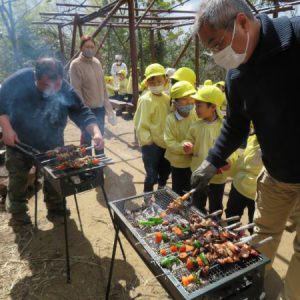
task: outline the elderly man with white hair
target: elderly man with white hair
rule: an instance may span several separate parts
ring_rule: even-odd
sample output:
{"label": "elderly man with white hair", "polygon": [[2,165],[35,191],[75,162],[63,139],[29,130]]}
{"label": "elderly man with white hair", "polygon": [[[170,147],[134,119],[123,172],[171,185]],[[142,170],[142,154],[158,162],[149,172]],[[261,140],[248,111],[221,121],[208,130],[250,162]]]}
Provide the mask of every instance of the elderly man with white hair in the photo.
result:
{"label": "elderly man with white hair", "polygon": [[[199,192],[203,191],[218,169],[226,164],[226,160],[247,138],[252,120],[261,147],[263,164],[266,168],[258,178],[257,189],[256,209],[254,219],[256,226],[254,230],[258,235],[259,240],[272,235],[273,240],[259,249],[273,261],[277,251],[287,219],[294,208],[300,201],[300,147],[297,139],[300,135],[299,113],[300,107],[298,82],[299,78],[290,74],[298,74],[300,63],[300,16],[289,18],[285,16],[273,19],[264,14],[254,15],[244,0],[202,0],[196,17],[195,30],[205,48],[210,51],[215,62],[228,71],[226,79],[227,116],[221,133],[206,159],[194,172],[192,176],[192,186]],[[279,295],[280,299],[300,300],[300,212],[295,216],[296,224],[296,236],[294,242],[294,252],[286,275],[284,291]]]}

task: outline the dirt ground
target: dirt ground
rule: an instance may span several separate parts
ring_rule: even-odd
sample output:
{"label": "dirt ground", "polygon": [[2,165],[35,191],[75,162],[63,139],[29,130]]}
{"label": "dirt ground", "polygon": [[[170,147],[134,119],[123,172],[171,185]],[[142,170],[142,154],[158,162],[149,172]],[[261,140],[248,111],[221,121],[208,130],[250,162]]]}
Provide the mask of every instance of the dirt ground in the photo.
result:
{"label": "dirt ground", "polygon": [[[65,300],[75,300],[104,299],[114,235],[113,227],[100,189],[94,189],[77,195],[82,223],[81,230],[73,197],[66,199],[72,214],[68,222],[71,263],[71,284],[66,284],[65,264],[64,257],[65,250],[63,224],[61,218],[50,223],[46,218],[46,212],[41,191],[39,193],[38,218],[38,230],[34,230],[32,226],[12,227],[8,226],[9,214],[0,211],[0,299]],[[108,124],[105,135],[106,141],[105,151],[106,155],[114,159],[115,163],[105,168],[105,187],[109,200],[114,200],[141,193],[143,188],[144,171],[140,152],[131,146],[134,140],[133,129],[133,122],[119,117],[117,126],[113,127]],[[156,279],[144,264],[123,236],[120,236],[128,259],[124,261],[118,247],[111,291],[111,299],[169,299],[167,294]],[[282,284],[292,252],[292,242],[295,234],[284,233],[282,242],[275,261],[272,273],[267,277],[265,286],[268,300],[274,300]],[[66,144],[79,144],[79,130],[70,122],[65,133]],[[34,201],[32,197],[29,201],[30,212],[33,217]]]}

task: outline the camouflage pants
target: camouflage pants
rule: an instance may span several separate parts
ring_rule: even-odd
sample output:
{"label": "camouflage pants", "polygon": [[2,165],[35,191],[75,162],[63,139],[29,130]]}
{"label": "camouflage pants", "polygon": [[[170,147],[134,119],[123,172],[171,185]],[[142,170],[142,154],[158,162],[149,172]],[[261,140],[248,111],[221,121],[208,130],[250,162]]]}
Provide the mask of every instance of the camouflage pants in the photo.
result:
{"label": "camouflage pants", "polygon": [[[33,159],[17,150],[7,146],[6,157],[6,167],[8,171],[9,177],[8,193],[7,197],[6,206],[7,211],[11,213],[18,213],[28,211],[27,202],[28,174],[33,165]],[[44,196],[44,200],[48,209],[63,209],[62,198],[61,200],[60,196],[52,187],[47,181],[44,181],[43,190]]]}

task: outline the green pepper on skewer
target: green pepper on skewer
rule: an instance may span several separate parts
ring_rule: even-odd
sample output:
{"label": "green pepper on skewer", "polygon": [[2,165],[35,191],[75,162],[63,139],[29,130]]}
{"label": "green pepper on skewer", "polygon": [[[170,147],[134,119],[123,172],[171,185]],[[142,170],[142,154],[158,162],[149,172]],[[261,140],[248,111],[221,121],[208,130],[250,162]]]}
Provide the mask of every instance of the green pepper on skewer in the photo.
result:
{"label": "green pepper on skewer", "polygon": [[192,246],[194,246],[196,248],[200,248],[202,246],[200,242],[201,241],[195,240],[194,240],[192,244]]}
{"label": "green pepper on skewer", "polygon": [[200,255],[199,256],[203,263],[207,266],[209,265],[209,263],[204,253],[200,253]]}
{"label": "green pepper on skewer", "polygon": [[152,217],[145,220],[139,220],[139,224],[146,226],[152,226],[159,225],[163,223],[163,219],[159,217]]}
{"label": "green pepper on skewer", "polygon": [[174,264],[175,262],[176,264],[180,262],[180,260],[175,256],[172,255],[170,256],[165,257],[160,260],[160,263],[162,267],[168,267]]}

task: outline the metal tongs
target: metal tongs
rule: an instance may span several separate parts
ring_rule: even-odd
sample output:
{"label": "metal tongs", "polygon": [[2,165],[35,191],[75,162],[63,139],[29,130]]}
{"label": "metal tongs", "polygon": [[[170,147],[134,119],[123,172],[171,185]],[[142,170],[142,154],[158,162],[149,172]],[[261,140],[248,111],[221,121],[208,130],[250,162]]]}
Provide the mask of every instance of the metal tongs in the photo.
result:
{"label": "metal tongs", "polygon": [[40,151],[36,149],[29,145],[22,142],[16,142],[15,144],[15,148],[16,148],[25,154],[30,155],[28,156],[34,157],[36,155],[40,154]]}

